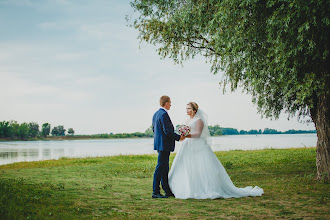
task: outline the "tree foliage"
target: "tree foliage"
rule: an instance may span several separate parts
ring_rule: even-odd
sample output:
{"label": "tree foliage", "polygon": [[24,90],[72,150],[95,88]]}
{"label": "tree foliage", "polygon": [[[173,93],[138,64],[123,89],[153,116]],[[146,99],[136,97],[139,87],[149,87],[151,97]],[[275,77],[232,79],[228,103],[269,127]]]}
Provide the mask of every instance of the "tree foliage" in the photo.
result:
{"label": "tree foliage", "polygon": [[20,131],[19,133],[20,125],[16,122],[18,121],[11,120],[10,123],[10,137],[15,138],[19,138],[20,136]]}
{"label": "tree foliage", "polygon": [[145,131],[144,135],[145,133],[145,136],[150,137],[154,137],[153,128],[152,130],[152,125]]}
{"label": "tree foliage", "polygon": [[68,130],[68,134],[73,135],[74,135],[75,132],[74,132],[73,128],[69,128]]}
{"label": "tree foliage", "polygon": [[222,135],[223,133],[223,132],[222,128],[218,125],[213,125],[215,126],[208,126],[209,131],[211,136],[213,136]]}
{"label": "tree foliage", "polygon": [[57,125],[58,131],[60,136],[64,136],[66,131],[66,128],[65,130],[63,125],[59,125],[58,127]]}
{"label": "tree foliage", "polygon": [[45,123],[42,125],[41,134],[43,137],[47,137],[50,133],[51,129],[51,125],[49,123]]}
{"label": "tree foliage", "polygon": [[199,54],[205,56],[212,64],[212,72],[217,73],[221,70],[225,72],[223,85],[230,84],[233,91],[239,86],[253,96],[253,102],[257,104],[258,110],[266,116],[277,118],[283,109],[292,116],[298,111],[300,115],[306,115],[314,105],[314,96],[324,92],[325,82],[329,80],[329,28],[330,20],[329,1],[325,0],[306,1],[274,0],[266,0],[262,1],[254,0],[189,0],[185,1],[177,0],[135,0],[130,5],[139,13],[139,17],[134,19],[132,24],[139,32],[140,39],[159,46],[158,51],[162,57],[169,57],[178,63],[194,57]]}
{"label": "tree foliage", "polygon": [[58,125],[60,126],[56,126],[52,129],[51,134],[54,136],[64,136],[66,131],[66,128],[65,130],[63,125]]}
{"label": "tree foliage", "polygon": [[38,124],[33,122],[29,123],[25,123],[25,122],[21,124],[17,123],[17,121],[12,120],[10,121],[4,121],[0,122],[0,138],[13,139],[15,140],[20,139],[25,140],[23,139],[33,138],[37,136],[39,132],[39,126]]}
{"label": "tree foliage", "polygon": [[57,127],[53,127],[53,129],[51,131],[51,135],[54,136],[58,136],[59,134],[58,128]]}
{"label": "tree foliage", "polygon": [[27,123],[23,123],[18,126],[18,130],[17,133],[19,138],[21,139],[25,139],[29,137],[30,129],[28,124]]}
{"label": "tree foliage", "polygon": [[29,129],[29,136],[32,137],[37,137],[39,135],[40,131],[39,132],[39,127],[38,123],[34,122],[30,122],[28,125]]}
{"label": "tree foliage", "polygon": [[240,130],[238,133],[238,130],[234,128],[230,128],[220,127],[219,125],[215,125],[213,126],[208,126],[210,133],[211,136],[228,135],[235,135],[258,134],[295,134],[312,133],[316,133],[316,131],[314,130],[296,130],[292,129],[287,131],[282,132],[275,129],[266,128],[262,131],[261,129],[257,130],[253,129],[247,131],[245,130]]}
{"label": "tree foliage", "polygon": [[8,121],[4,121],[0,122],[0,138],[2,138],[11,137],[12,135],[12,130],[10,126],[10,122]]}

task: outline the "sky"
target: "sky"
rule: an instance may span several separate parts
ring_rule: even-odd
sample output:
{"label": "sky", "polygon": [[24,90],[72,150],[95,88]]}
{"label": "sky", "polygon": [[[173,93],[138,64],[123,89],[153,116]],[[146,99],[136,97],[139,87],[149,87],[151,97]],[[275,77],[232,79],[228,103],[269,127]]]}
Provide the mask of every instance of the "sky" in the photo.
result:
{"label": "sky", "polygon": [[185,108],[188,102],[194,101],[208,114],[209,124],[245,130],[271,128],[283,131],[291,129],[302,130],[315,130],[313,123],[300,123],[297,118],[287,119],[288,115],[284,112],[279,120],[263,119],[251,101],[251,96],[240,91],[223,93],[219,85],[224,73],[210,74],[210,63],[206,63],[202,56],[178,66],[170,59],[161,59],[156,50],[157,46],[140,43],[137,30],[129,27],[125,17],[135,15],[127,0],[0,0],[0,121],[37,122],[40,126],[46,122],[54,126],[63,125],[66,129],[73,128],[76,134],[86,134],[136,132],[144,132],[151,124],[152,115],[159,109],[159,99],[163,94],[171,97],[172,107],[169,113],[174,125],[182,124],[187,117]]}

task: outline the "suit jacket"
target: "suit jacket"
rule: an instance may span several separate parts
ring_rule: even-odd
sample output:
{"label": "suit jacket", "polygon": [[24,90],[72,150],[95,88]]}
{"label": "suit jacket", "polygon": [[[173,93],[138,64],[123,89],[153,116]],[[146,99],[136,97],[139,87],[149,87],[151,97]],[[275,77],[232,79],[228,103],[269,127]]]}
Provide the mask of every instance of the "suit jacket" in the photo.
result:
{"label": "suit jacket", "polygon": [[154,115],[152,120],[152,124],[154,135],[154,150],[163,151],[174,151],[175,147],[175,140],[178,141],[180,140],[180,135],[174,133],[174,128],[172,123],[167,112],[164,109],[160,108]]}

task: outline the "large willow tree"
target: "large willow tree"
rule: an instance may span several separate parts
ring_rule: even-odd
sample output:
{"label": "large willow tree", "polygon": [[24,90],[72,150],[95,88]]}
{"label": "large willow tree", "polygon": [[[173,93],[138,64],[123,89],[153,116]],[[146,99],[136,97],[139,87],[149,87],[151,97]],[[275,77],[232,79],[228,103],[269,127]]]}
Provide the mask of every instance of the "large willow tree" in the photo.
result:
{"label": "large willow tree", "polygon": [[329,154],[330,150],[330,121],[329,116],[330,104],[329,43],[330,5],[329,0],[136,0],[130,3],[138,15],[134,18],[130,18],[132,26],[138,30],[140,39],[158,46],[158,52],[163,57],[169,57],[178,63],[193,58],[199,54],[204,56],[211,64],[211,72],[215,74],[222,71],[226,74],[221,82],[224,86],[229,83],[232,91],[240,86],[254,97],[252,101],[258,106],[258,111],[266,117],[278,118],[281,112],[285,112],[292,116],[298,114],[299,117],[310,116],[316,126],[318,139],[316,153],[317,175],[318,179],[329,180],[330,164]]}

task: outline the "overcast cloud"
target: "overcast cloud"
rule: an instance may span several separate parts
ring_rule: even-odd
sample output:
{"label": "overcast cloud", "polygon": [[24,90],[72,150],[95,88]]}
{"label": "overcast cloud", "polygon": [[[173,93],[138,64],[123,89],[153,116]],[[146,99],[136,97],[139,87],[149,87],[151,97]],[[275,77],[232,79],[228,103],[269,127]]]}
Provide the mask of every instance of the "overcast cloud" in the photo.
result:
{"label": "overcast cloud", "polygon": [[170,96],[172,100],[170,115],[174,124],[182,123],[186,119],[185,108],[187,102],[194,101],[208,114],[210,124],[247,130],[254,129],[274,128],[283,131],[291,129],[313,130],[315,125],[299,123],[295,117],[288,122],[286,113],[278,120],[262,119],[251,102],[251,96],[239,92],[222,94],[218,83],[221,79],[221,74],[213,76],[210,72],[210,65],[201,57],[187,62],[182,66],[173,64],[171,60],[161,60],[153,46],[139,43],[137,31],[128,27],[124,17],[133,13],[128,0],[97,0],[93,1],[45,0],[0,0],[0,97],[1,101],[0,120],[15,120],[19,123],[26,122],[50,123],[54,126],[63,124],[65,128],[72,127],[79,134],[85,134],[145,131],[151,124],[152,115],[159,107],[158,101],[160,96],[165,94]]}

